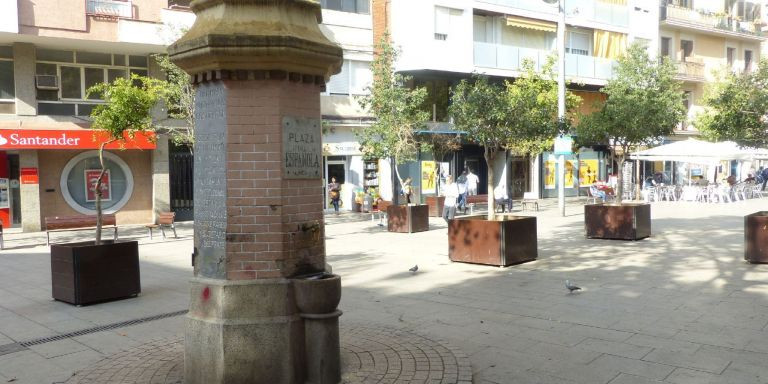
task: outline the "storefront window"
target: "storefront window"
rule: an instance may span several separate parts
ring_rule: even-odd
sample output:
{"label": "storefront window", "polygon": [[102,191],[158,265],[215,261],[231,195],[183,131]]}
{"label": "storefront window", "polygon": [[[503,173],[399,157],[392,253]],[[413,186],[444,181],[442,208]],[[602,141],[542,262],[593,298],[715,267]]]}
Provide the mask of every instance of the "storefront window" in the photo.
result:
{"label": "storefront window", "polygon": [[[95,214],[95,192],[92,187],[101,170],[99,163],[97,151],[89,151],[77,155],[66,164],[61,176],[60,185],[63,196],[69,205],[78,212],[85,214]],[[103,178],[102,193],[102,207],[105,213],[114,213],[125,205],[130,198],[133,188],[133,178],[130,169],[124,161],[114,154],[105,152],[105,161],[108,171]]]}

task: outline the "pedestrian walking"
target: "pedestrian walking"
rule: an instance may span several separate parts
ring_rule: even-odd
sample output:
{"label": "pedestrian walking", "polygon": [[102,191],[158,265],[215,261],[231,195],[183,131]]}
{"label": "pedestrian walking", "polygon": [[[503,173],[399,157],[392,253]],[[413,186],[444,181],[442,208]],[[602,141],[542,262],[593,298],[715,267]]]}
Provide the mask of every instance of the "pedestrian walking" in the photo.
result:
{"label": "pedestrian walking", "polygon": [[328,185],[328,190],[329,196],[331,200],[332,205],[336,214],[339,214],[339,209],[340,195],[341,185],[337,182],[335,177],[331,177],[331,181]]}
{"label": "pedestrian walking", "polygon": [[467,172],[465,169],[456,181],[457,186],[459,194],[457,204],[457,208],[463,210],[466,215],[467,195],[468,191],[467,180]]}
{"label": "pedestrian walking", "polygon": [[478,191],[479,177],[473,173],[471,168],[467,168],[466,178],[467,182],[467,195],[477,195]]}
{"label": "pedestrian walking", "polygon": [[445,180],[446,182],[445,186],[443,190],[444,202],[442,216],[447,223],[455,217],[456,210],[457,204],[457,200],[459,196],[459,191],[457,183],[454,183],[452,176],[448,175]]}

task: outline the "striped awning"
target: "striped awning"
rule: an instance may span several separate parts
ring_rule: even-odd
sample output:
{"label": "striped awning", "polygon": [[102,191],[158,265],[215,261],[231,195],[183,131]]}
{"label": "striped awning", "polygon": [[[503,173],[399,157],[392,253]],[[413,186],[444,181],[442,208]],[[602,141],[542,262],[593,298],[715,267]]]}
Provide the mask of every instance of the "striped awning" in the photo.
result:
{"label": "striped awning", "polygon": [[507,26],[536,30],[555,33],[557,30],[557,24],[553,22],[524,18],[523,17],[511,16],[507,15],[506,18],[506,22]]}

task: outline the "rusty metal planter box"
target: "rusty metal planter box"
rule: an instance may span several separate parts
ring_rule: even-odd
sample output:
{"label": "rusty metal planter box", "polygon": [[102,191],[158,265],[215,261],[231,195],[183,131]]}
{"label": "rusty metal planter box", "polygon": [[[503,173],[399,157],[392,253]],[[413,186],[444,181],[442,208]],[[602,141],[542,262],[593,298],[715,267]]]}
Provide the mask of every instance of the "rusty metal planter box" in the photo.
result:
{"label": "rusty metal planter box", "polygon": [[138,241],[104,241],[101,245],[95,246],[93,241],[85,242],[51,245],[51,261],[52,293],[53,299],[77,305],[81,305],[129,297],[138,295],[141,291],[138,252]]}
{"label": "rusty metal planter box", "polygon": [[760,211],[744,216],[744,223],[745,252],[744,256],[745,260],[751,263],[768,263],[768,211]]}
{"label": "rusty metal planter box", "polygon": [[425,231],[429,230],[429,217],[428,213],[429,207],[426,205],[390,205],[387,209],[388,232],[398,232],[409,233]]}
{"label": "rusty metal planter box", "polygon": [[426,203],[429,207],[429,216],[434,217],[442,217],[443,210],[445,198],[444,196],[427,196],[426,199]]}
{"label": "rusty metal planter box", "polygon": [[630,240],[639,240],[651,236],[651,209],[650,204],[644,203],[624,203],[620,204],[612,203],[603,203],[601,204],[588,204],[584,206],[585,220],[585,230],[587,238],[617,239]]}
{"label": "rusty metal planter box", "polygon": [[505,215],[497,215],[497,221],[488,221],[486,215],[461,217],[451,220],[448,227],[449,232],[449,257],[451,261],[502,266],[507,266],[532,261],[537,258],[537,217]]}

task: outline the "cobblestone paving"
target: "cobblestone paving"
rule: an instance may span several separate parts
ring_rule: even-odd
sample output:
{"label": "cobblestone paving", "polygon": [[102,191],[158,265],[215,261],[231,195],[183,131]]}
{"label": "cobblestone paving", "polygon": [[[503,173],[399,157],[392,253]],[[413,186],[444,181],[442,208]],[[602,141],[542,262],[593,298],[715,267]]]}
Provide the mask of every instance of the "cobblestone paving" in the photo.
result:
{"label": "cobblestone paving", "polygon": [[[468,358],[458,349],[448,346],[444,342],[432,340],[408,331],[382,327],[341,327],[342,382],[350,384],[393,384],[397,383],[472,384],[472,372]],[[169,338],[156,340],[132,349],[115,354],[96,363],[90,367],[77,372],[66,384],[183,384],[183,338]]]}

